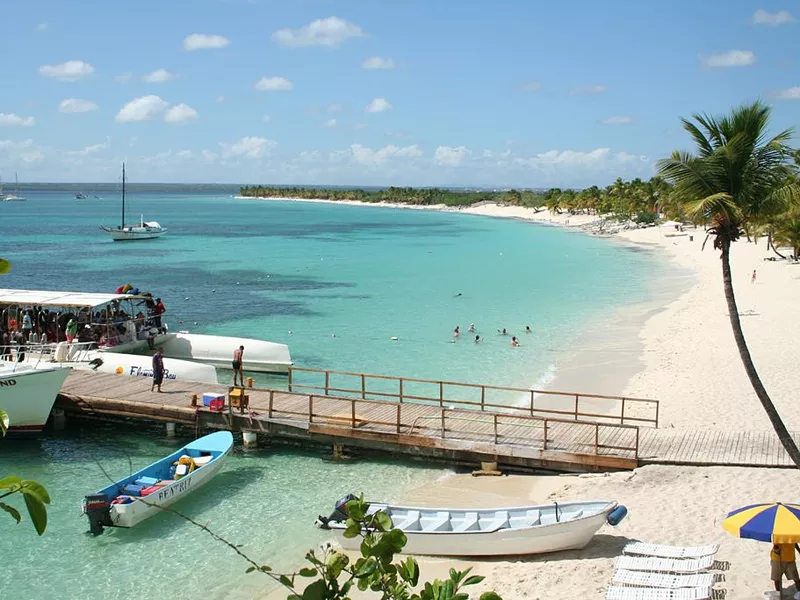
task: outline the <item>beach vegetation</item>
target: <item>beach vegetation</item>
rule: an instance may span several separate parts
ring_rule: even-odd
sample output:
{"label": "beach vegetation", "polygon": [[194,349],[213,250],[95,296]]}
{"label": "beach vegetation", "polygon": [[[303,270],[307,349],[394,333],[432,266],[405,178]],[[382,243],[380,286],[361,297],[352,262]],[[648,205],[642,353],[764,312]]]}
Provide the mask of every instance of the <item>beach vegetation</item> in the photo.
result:
{"label": "beach vegetation", "polygon": [[[41,536],[47,527],[47,513],[45,505],[50,503],[50,498],[46,489],[36,481],[24,480],[16,475],[0,478],[0,509],[7,513],[18,523],[22,521],[22,515],[18,509],[3,500],[8,497],[14,495],[22,495],[27,512],[36,531]],[[8,414],[0,409],[0,433],[5,437],[9,424]]]}
{"label": "beach vegetation", "polygon": [[691,119],[682,119],[683,126],[695,144],[695,152],[677,151],[657,163],[659,174],[673,185],[672,198],[683,203],[687,216],[704,224],[716,250],[720,251],[723,289],[735,342],[742,362],[752,386],[785,450],[795,464],[800,468],[800,453],[759,377],[746,342],[735,297],[731,267],[731,246],[744,235],[749,237],[762,226],[772,223],[776,242],[795,248],[797,221],[794,217],[800,200],[800,184],[797,179],[796,152],[788,144],[794,132],[791,128],[769,135],[770,108],[759,101],[733,109],[728,115],[716,117],[705,114],[694,114]]}

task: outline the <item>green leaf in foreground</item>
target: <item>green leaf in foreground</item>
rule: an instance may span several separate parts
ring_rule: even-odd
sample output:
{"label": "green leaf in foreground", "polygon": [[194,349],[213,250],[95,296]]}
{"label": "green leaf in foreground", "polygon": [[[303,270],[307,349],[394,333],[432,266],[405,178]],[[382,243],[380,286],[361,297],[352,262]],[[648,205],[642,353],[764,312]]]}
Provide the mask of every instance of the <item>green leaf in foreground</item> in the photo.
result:
{"label": "green leaf in foreground", "polygon": [[481,595],[479,600],[502,600],[501,596],[499,596],[496,592],[492,591],[488,591],[490,592],[485,592]]}
{"label": "green leaf in foreground", "polygon": [[20,491],[24,494],[33,496],[41,502],[45,504],[50,504],[50,499],[49,494],[43,486],[37,482],[29,480],[23,481],[22,489]]}
{"label": "green leaf in foreground", "polygon": [[11,506],[5,503],[0,502],[0,508],[11,515],[18,523],[21,521],[21,516],[18,510]]}
{"label": "green leaf in foreground", "polygon": [[35,495],[29,494],[24,494],[25,503],[29,514],[37,533],[41,536],[45,531],[47,524],[47,513],[44,503],[38,499]]}
{"label": "green leaf in foreground", "polygon": [[7,274],[10,272],[11,268],[11,264],[8,260],[0,258],[0,274]]}

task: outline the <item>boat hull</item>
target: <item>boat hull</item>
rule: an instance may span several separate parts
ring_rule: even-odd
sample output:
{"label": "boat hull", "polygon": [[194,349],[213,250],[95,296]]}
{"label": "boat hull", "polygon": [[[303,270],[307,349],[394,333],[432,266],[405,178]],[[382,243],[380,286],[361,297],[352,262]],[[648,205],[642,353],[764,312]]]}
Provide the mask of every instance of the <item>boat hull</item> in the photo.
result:
{"label": "boat hull", "polygon": [[[584,548],[596,533],[607,521],[609,513],[617,506],[613,502],[594,513],[573,520],[536,525],[522,528],[504,528],[491,531],[442,531],[428,532],[403,530],[408,540],[402,553],[419,555],[442,556],[506,556],[539,554]],[[360,547],[361,537],[347,538],[343,537],[344,527],[332,527],[343,548],[356,551]],[[563,504],[564,510],[577,505]],[[505,509],[510,512],[514,510],[528,510],[527,509]],[[463,509],[458,512],[464,513]]]}
{"label": "boat hull", "polygon": [[166,233],[166,230],[154,231],[132,231],[115,229],[105,229],[110,235],[113,241],[126,241],[143,240],[159,238]]}
{"label": "boat hull", "polygon": [[0,409],[8,414],[10,424],[9,432],[16,434],[37,434],[43,430],[61,387],[68,374],[69,370],[57,368],[34,369],[26,364],[16,369],[10,364],[0,369]]}
{"label": "boat hull", "polygon": [[232,369],[232,352],[240,346],[245,346],[243,366],[243,371],[286,374],[292,363],[288,345],[267,341],[245,338],[195,334],[179,332],[170,337],[160,345],[167,357],[193,361],[213,366],[217,368]]}

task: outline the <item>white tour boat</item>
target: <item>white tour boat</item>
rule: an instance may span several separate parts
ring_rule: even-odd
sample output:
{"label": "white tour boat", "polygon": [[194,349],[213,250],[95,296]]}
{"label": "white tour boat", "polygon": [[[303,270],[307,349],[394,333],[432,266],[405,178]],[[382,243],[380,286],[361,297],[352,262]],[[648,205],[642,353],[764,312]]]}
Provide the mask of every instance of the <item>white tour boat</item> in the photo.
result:
{"label": "white tour boat", "polygon": [[195,491],[210,480],[221,468],[233,445],[233,435],[227,431],[219,431],[195,440],[168,456],[128,476],[85,498],[84,503],[84,513],[88,516],[91,532],[95,535],[102,534],[104,527],[133,527]]}
{"label": "white tour boat", "polygon": [[31,365],[0,361],[0,409],[7,413],[10,425],[9,432],[23,434],[33,434],[41,432],[47,421],[57,396],[70,370],[58,368],[34,369]]}
{"label": "white tour boat", "polygon": [[[526,555],[584,548],[600,528],[607,522],[617,525],[628,511],[613,501],[555,503],[547,505],[501,508],[469,509],[406,507],[380,503],[370,503],[369,515],[381,509],[391,517],[394,528],[402,530],[408,539],[403,553],[439,556],[497,556]],[[347,516],[343,506],[356,496],[349,495],[338,502],[334,511],[329,518],[319,517],[317,527],[334,531],[344,549],[357,550],[360,546],[361,538],[344,538]]]}
{"label": "white tour boat", "polygon": [[142,214],[139,225],[125,225],[125,191],[126,177],[125,166],[123,162],[122,173],[122,206],[121,225],[116,227],[103,226],[100,228],[110,234],[112,240],[117,241],[143,240],[161,237],[168,229],[162,228],[159,223],[154,221],[148,222],[144,222]]}
{"label": "white tour boat", "polygon": [[[37,340],[25,344],[25,361],[35,364],[57,364],[137,376],[152,376],[151,359],[153,348],[161,347],[164,353],[165,376],[170,379],[217,383],[216,367],[230,369],[234,350],[244,345],[244,371],[286,374],[292,363],[288,345],[262,340],[235,337],[169,332],[166,326],[159,328],[151,326],[145,305],[153,302],[153,296],[144,294],[120,293],[109,294],[60,291],[47,291],[0,289],[0,310],[10,314],[32,307],[68,313],[74,316],[79,326],[78,336],[73,343]],[[119,307],[126,316],[115,317],[113,322],[97,322],[97,315],[108,314],[109,307]],[[58,323],[61,333],[66,323],[63,316]]]}

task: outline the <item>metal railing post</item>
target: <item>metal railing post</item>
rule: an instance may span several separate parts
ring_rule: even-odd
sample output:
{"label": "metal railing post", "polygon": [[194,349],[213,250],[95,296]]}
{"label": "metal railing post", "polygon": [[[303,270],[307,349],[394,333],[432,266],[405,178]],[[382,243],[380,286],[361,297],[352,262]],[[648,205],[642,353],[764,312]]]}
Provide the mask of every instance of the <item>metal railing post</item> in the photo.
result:
{"label": "metal railing post", "polygon": [[292,390],[292,376],[293,368],[290,366],[288,369],[288,391],[291,392]]}
{"label": "metal railing post", "polygon": [[268,418],[271,419],[273,415],[273,406],[274,394],[274,390],[270,390],[269,397]]}
{"label": "metal railing post", "polygon": [[439,380],[439,397],[440,407],[443,406],[443,382]]}
{"label": "metal railing post", "polygon": [[351,426],[354,430],[356,427],[356,400],[352,398],[351,403]]}
{"label": "metal railing post", "polygon": [[625,414],[626,404],[626,400],[623,396],[622,401],[622,406],[620,418],[620,424],[625,424]]}
{"label": "metal railing post", "polygon": [[577,393],[575,396],[574,414],[574,418],[577,422],[578,418],[578,410],[579,396]]}
{"label": "metal railing post", "polygon": [[396,414],[397,418],[396,427],[396,433],[400,435],[401,427],[401,405],[398,403],[396,407]]}
{"label": "metal railing post", "polygon": [[534,394],[535,394],[534,390],[530,390],[530,415],[534,417]]}
{"label": "metal railing post", "polygon": [[493,415],[494,435],[494,444],[498,446],[498,416],[496,413]]}
{"label": "metal railing post", "polygon": [[445,423],[445,414],[446,410],[442,408],[441,413],[441,439],[445,439],[446,426]]}
{"label": "metal railing post", "polygon": [[544,421],[544,437],[542,450],[547,450],[548,434],[548,421],[546,418]]}
{"label": "metal railing post", "polygon": [[403,378],[399,378],[399,399],[400,403],[402,403],[404,398],[404,385]]}
{"label": "metal railing post", "polygon": [[362,399],[365,399],[366,395],[366,384],[365,375],[361,373],[361,395]]}
{"label": "metal railing post", "polygon": [[308,400],[308,409],[309,413],[308,422],[311,423],[313,422],[313,395],[309,395]]}
{"label": "metal railing post", "polygon": [[599,424],[595,424],[594,448],[594,451],[595,455],[599,455]]}
{"label": "metal railing post", "polygon": [[481,411],[485,410],[485,386],[481,384]]}
{"label": "metal railing post", "polygon": [[329,378],[330,372],[326,370],[325,373],[325,385],[324,383],[325,390],[325,394],[326,396],[330,395],[329,392]]}

